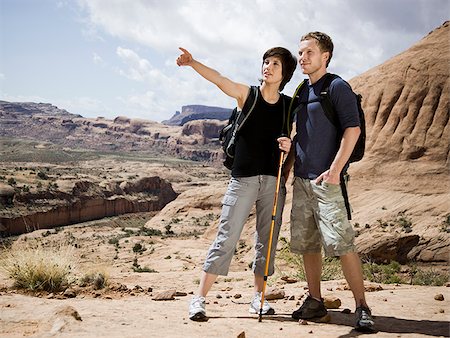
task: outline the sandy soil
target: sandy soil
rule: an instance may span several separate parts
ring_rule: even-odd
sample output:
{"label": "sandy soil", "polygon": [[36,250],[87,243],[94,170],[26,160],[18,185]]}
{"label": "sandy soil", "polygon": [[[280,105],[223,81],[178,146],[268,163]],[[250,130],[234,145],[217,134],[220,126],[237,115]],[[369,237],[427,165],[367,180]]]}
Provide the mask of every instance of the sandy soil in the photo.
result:
{"label": "sandy soil", "polygon": [[[296,275],[293,267],[279,258],[276,262],[276,274],[269,278],[269,289],[276,288],[284,290],[285,298],[271,301],[277,315],[264,317],[259,323],[257,316],[247,313],[252,291],[252,275],[248,266],[253,256],[252,243],[254,215],[250,216],[228,276],[219,278],[209,294],[207,308],[210,321],[199,323],[190,321],[187,316],[188,303],[193,292],[197,289],[201,268],[206,252],[215,234],[220,208],[220,200],[226,188],[227,178],[219,171],[209,168],[157,168],[136,162],[126,164],[127,175],[137,171],[142,176],[158,171],[168,178],[174,179],[174,187],[182,194],[158,214],[123,215],[119,217],[65,227],[58,231],[39,230],[19,237],[12,246],[35,245],[46,247],[66,242],[77,247],[76,254],[80,271],[97,270],[107,271],[111,285],[118,284],[126,285],[128,291],[78,289],[76,298],[66,298],[59,294],[42,293],[37,296],[23,294],[11,289],[12,281],[0,274],[0,336],[5,337],[60,337],[236,337],[244,331],[246,337],[352,337],[363,335],[353,330],[354,302],[344,280],[324,281],[322,287],[324,297],[338,297],[342,303],[339,308],[330,310],[329,323],[308,322],[305,326],[291,319],[291,312],[299,306],[306,293],[305,282],[286,283],[281,277]],[[450,333],[450,288],[445,286],[382,285],[367,283],[367,298],[376,320],[377,337],[448,337]],[[397,176],[396,184],[374,175],[355,174],[352,183],[351,197],[354,202],[355,222],[374,224],[380,217],[384,218],[406,209],[419,229],[433,232],[448,210],[448,184],[437,184],[446,176],[441,172],[427,179],[422,177],[421,184],[408,184]],[[164,238],[139,234],[123,237],[125,228],[135,231],[143,225],[165,231],[169,225],[176,235]],[[289,238],[289,214],[292,195],[289,187],[281,236]],[[175,289],[178,293],[173,300],[157,301],[153,299],[159,292]],[[142,267],[147,266],[159,273],[136,273],[131,269],[135,257]],[[140,242],[148,249],[140,255],[133,254],[132,246]],[[107,241],[120,236],[118,249]],[[443,295],[444,301],[434,300],[437,294]],[[114,161],[100,165],[114,167]],[[351,309],[351,314],[342,313],[343,309]],[[83,163],[86,168],[93,164]]]}

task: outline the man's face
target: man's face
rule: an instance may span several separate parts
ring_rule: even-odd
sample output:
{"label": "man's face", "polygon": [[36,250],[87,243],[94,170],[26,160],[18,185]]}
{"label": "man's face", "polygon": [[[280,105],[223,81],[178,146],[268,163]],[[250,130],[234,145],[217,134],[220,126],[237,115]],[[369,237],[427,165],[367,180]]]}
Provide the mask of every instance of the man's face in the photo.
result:
{"label": "man's face", "polygon": [[309,75],[314,73],[320,70],[326,70],[326,63],[329,53],[321,51],[315,39],[309,39],[300,42],[299,53],[299,63],[301,67],[303,73]]}

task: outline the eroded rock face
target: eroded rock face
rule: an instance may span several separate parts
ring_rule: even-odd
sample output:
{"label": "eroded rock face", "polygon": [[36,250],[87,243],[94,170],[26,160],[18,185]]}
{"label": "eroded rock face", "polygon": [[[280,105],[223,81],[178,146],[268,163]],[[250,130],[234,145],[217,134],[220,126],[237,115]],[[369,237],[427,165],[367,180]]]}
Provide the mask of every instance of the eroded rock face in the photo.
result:
{"label": "eroded rock face", "polygon": [[187,136],[197,134],[202,136],[207,139],[218,139],[220,130],[224,127],[227,122],[226,121],[212,120],[194,120],[196,121],[191,121],[183,125],[182,131],[182,135],[186,135]]}
{"label": "eroded rock face", "polygon": [[[170,183],[158,177],[147,177],[134,182],[126,182],[122,195],[114,195],[113,191],[108,190],[92,182],[82,181],[76,183],[71,194],[59,192],[40,192],[36,194],[27,194],[20,197],[20,201],[29,204],[35,204],[39,201],[47,205],[41,210],[18,216],[0,217],[0,232],[9,235],[16,235],[38,229],[47,229],[59,226],[74,224],[127,213],[155,211],[160,210],[168,203],[174,200],[177,196]],[[51,208],[45,201],[50,199],[58,202]]]}
{"label": "eroded rock face", "polygon": [[363,107],[365,111],[368,132],[367,145],[367,151],[384,160],[407,160],[422,159],[449,163],[450,141],[449,101],[450,93],[450,52],[450,25],[448,21],[407,50],[384,63],[354,78],[350,82],[354,90],[363,96]]}

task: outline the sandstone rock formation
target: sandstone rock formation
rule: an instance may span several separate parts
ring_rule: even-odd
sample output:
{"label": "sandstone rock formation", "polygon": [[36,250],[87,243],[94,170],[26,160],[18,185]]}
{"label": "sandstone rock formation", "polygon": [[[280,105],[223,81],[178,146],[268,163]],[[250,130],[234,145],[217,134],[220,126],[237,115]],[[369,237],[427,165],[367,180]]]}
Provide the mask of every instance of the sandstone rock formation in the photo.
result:
{"label": "sandstone rock formation", "polygon": [[79,181],[75,183],[72,193],[66,193],[59,191],[45,191],[34,193],[27,193],[16,197],[17,203],[33,205],[33,210],[19,215],[12,213],[8,216],[3,214],[0,218],[0,233],[8,235],[15,235],[39,229],[48,229],[60,226],[79,223],[127,213],[155,211],[160,210],[168,203],[174,200],[177,196],[170,183],[158,177],[147,177],[134,182],[126,182],[120,190],[111,184],[112,190],[108,190],[94,183],[86,181]]}
{"label": "sandstone rock formation", "polygon": [[214,107],[201,105],[188,105],[182,107],[181,113],[177,112],[168,120],[162,122],[163,124],[172,125],[183,125],[188,122],[193,120],[208,119],[226,120],[230,117],[232,109],[218,107]]}
{"label": "sandstone rock formation", "polygon": [[368,132],[368,141],[367,146],[368,152],[376,155],[379,160],[412,160],[420,158],[425,161],[436,161],[449,164],[450,141],[449,99],[450,95],[450,22],[447,21],[410,48],[382,64],[354,78],[350,82],[355,91],[362,94]]}

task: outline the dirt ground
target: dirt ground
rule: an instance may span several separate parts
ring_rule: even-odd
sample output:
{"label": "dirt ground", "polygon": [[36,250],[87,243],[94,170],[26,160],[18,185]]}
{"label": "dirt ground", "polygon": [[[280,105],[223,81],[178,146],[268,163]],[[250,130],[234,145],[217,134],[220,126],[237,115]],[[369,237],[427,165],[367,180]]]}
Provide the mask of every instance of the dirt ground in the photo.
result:
{"label": "dirt ground", "polygon": [[[188,320],[188,303],[192,293],[196,291],[205,254],[216,232],[221,198],[226,188],[227,177],[211,168],[194,167],[186,168],[157,168],[141,163],[126,163],[127,175],[138,172],[140,177],[156,172],[173,180],[175,190],[182,194],[158,214],[123,215],[119,217],[69,226],[57,230],[39,230],[18,237],[11,246],[35,245],[46,247],[66,242],[76,247],[76,257],[80,271],[95,270],[106,271],[111,285],[126,285],[126,290],[101,290],[77,289],[75,298],[67,298],[58,293],[24,294],[11,289],[12,281],[0,272],[0,336],[5,337],[228,337],[347,337],[365,336],[354,330],[354,302],[344,280],[323,281],[322,288],[324,297],[338,297],[341,301],[339,308],[330,310],[329,321],[322,323],[309,321],[303,324],[291,319],[291,312],[298,308],[307,292],[304,281],[288,283],[281,277],[295,275],[294,267],[281,259],[276,260],[276,273],[268,280],[268,289],[278,288],[285,292],[285,297],[271,302],[277,314],[265,317],[259,323],[257,316],[247,313],[252,294],[252,274],[248,266],[253,256],[253,234],[254,214],[250,218],[227,277],[220,277],[208,296],[207,311],[209,321],[201,323]],[[367,299],[375,317],[378,337],[450,337],[450,287],[441,287],[367,283]],[[432,234],[448,209],[448,183],[440,186],[434,177],[406,184],[404,178],[398,178],[396,182],[383,180],[374,171],[374,175],[355,174],[352,182],[351,198],[354,202],[355,222],[375,224],[376,220],[406,209],[419,228]],[[142,225],[163,231],[173,230],[177,236],[146,236],[137,232]],[[289,186],[281,236],[289,239],[289,214],[292,195]],[[152,299],[162,291],[177,290],[173,300],[159,301]],[[140,265],[154,269],[157,273],[137,273],[132,269],[135,258]],[[140,242],[147,250],[139,254],[134,253],[132,247]],[[95,166],[114,167],[115,161],[94,164]],[[122,236],[128,228],[136,233],[128,237]],[[108,241],[118,237],[117,248]],[[436,295],[442,295],[444,300],[435,300]],[[439,181],[443,176],[442,172],[437,174]],[[86,162],[83,167],[94,165]]]}

